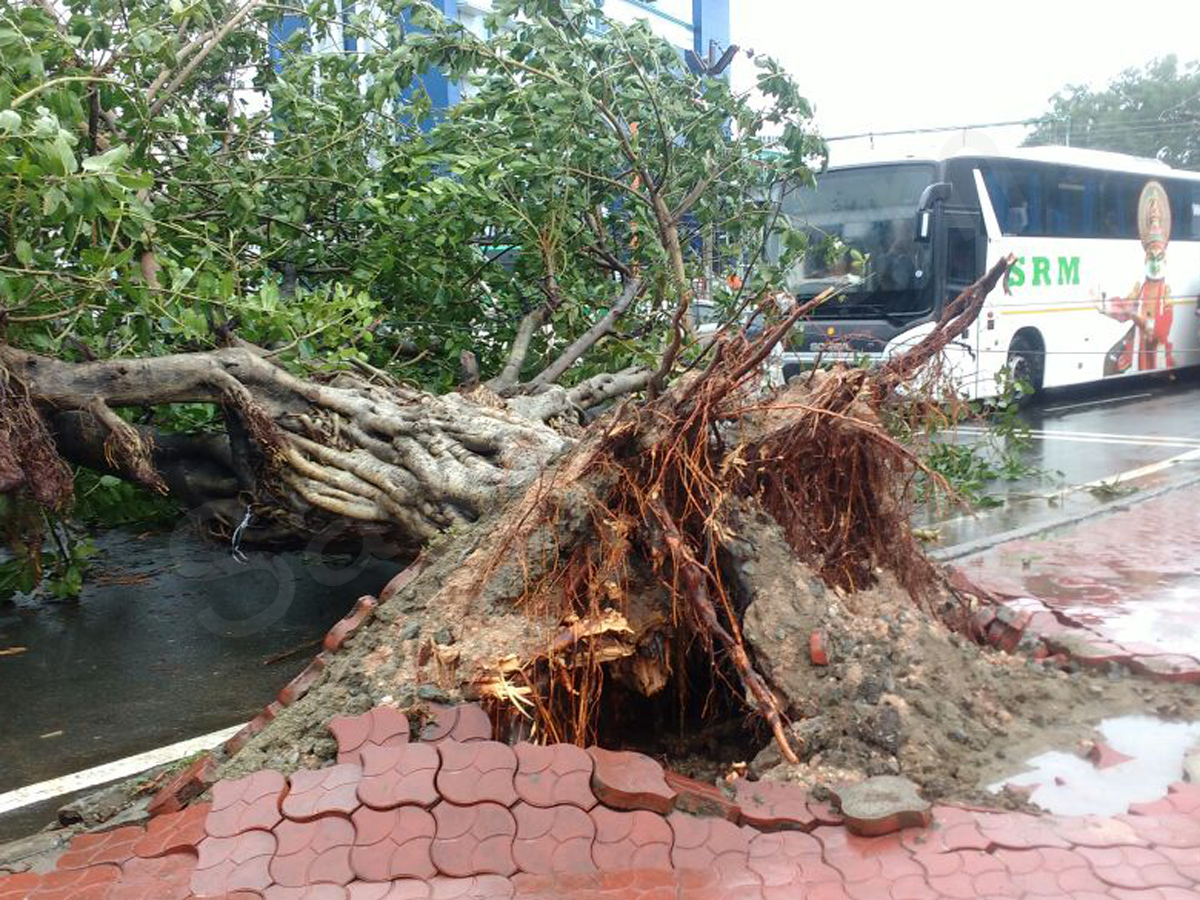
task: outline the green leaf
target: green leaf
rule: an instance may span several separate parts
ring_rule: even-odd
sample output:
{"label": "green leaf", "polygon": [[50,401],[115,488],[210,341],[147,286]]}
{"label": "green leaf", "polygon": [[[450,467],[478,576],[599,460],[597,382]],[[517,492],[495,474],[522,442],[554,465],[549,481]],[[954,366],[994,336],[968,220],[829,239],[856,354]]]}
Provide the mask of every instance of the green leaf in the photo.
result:
{"label": "green leaf", "polygon": [[6,133],[14,133],[21,127],[22,121],[20,114],[14,110],[9,109],[0,111],[0,130]]}
{"label": "green leaf", "polygon": [[15,243],[15,253],[19,261],[26,267],[32,266],[33,262],[33,251],[30,244],[27,240],[21,239]]}
{"label": "green leaf", "polygon": [[82,168],[85,172],[107,174],[111,173],[118,169],[129,155],[131,149],[126,145],[118,145],[103,153],[83,159]]}
{"label": "green leaf", "polygon": [[58,174],[65,175],[73,174],[79,167],[65,131],[59,131],[50,147],[51,157],[59,169]]}

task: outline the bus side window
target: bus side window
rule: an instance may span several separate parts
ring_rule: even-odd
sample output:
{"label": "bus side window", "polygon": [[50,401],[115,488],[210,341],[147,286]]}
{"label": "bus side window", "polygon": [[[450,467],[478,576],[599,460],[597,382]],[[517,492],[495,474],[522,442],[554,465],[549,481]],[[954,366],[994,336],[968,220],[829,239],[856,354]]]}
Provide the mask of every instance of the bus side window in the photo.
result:
{"label": "bus side window", "polygon": [[963,227],[954,227],[947,230],[947,262],[946,279],[948,284],[956,286],[971,284],[979,277],[976,240],[976,231]]}

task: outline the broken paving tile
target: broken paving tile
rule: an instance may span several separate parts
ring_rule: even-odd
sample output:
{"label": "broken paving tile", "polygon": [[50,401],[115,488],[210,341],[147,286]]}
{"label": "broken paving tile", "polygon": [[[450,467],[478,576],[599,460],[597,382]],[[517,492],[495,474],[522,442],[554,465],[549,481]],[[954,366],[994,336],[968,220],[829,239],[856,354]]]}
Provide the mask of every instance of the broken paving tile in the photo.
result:
{"label": "broken paving tile", "polygon": [[424,809],[413,806],[405,806],[383,811],[362,807],[351,816],[355,832],[354,845],[350,857],[350,863],[357,878],[368,881],[388,881],[398,879],[428,879],[438,873],[429,854],[437,826],[433,815]]}
{"label": "broken paving tile", "polygon": [[465,744],[452,739],[445,739],[436,744],[441,762],[436,779],[437,792],[447,801],[464,806],[489,801],[508,807],[518,801],[513,781],[517,765],[517,758],[512,748],[497,741],[473,741]]}
{"label": "broken paving tile", "polygon": [[351,763],[342,763],[318,770],[297,770],[289,776],[290,788],[282,803],[282,813],[292,820],[305,820],[332,813],[338,813],[348,816],[358,807],[357,788],[363,772],[361,765]]}
{"label": "broken paving tile", "polygon": [[568,804],[589,810],[598,802],[591,788],[593,759],[584,749],[568,744],[541,746],[521,741],[514,748],[518,763],[513,785],[521,800],[534,806],[545,807]]}
{"label": "broken paving tile", "polygon": [[433,863],[443,875],[458,878],[482,874],[511,875],[517,870],[512,855],[512,845],[516,830],[515,820],[508,809],[496,803],[481,803],[468,807],[461,807],[444,802],[435,806],[432,811],[437,824],[436,835],[430,850]]}
{"label": "broken paving tile", "polygon": [[676,795],[666,782],[662,766],[658,762],[643,754],[627,751],[612,751],[593,746],[586,749],[595,764],[591,782],[592,790],[602,803],[615,809],[626,810],[647,810],[665,815],[675,807]]}
{"label": "broken paving tile", "polygon": [[484,710],[476,704],[461,704],[453,706],[437,705],[432,706],[433,718],[422,728],[421,741],[435,743],[449,739],[455,740],[461,743],[480,740],[490,740],[493,735],[492,723]]}
{"label": "broken paving tile", "polygon": [[408,803],[430,808],[439,798],[435,780],[440,764],[440,758],[436,746],[418,743],[389,747],[365,746],[362,752],[363,776],[357,787],[357,796],[361,802],[375,809],[388,809]]}
{"label": "broken paving tile", "polygon": [[328,727],[338,743],[338,763],[357,763],[361,752],[368,746],[400,746],[408,743],[410,736],[410,726],[407,716],[399,710],[389,706],[378,706],[363,714],[355,716],[338,716],[330,720]]}
{"label": "broken paving tile", "polygon": [[353,635],[370,616],[374,611],[377,605],[376,599],[368,595],[359,598],[351,612],[337,622],[329,631],[322,642],[325,650],[332,653],[338,651],[347,639]]}
{"label": "broken paving tile", "polygon": [[144,835],[144,830],[139,826],[129,826],[105,832],[79,834],[72,839],[67,850],[57,861],[58,870],[80,869],[103,863],[121,863],[134,855],[134,847]]}
{"label": "broken paving tile", "polygon": [[741,813],[741,821],[763,831],[793,830],[810,831],[819,823],[810,806],[808,792],[800,786],[780,782],[739,780],[734,783],[735,801]]}
{"label": "broken paving tile", "polygon": [[280,802],[288,784],[281,773],[270,770],[260,770],[240,779],[219,781],[212,787],[212,805],[205,823],[206,832],[213,837],[225,838],[254,829],[270,830],[281,821]]}
{"label": "broken paving tile", "polygon": [[324,673],[327,662],[325,653],[318,653],[303,670],[294,677],[277,695],[277,702],[282,706],[289,706],[307,694],[310,689],[317,683]]}
{"label": "broken paving tile", "polygon": [[626,869],[670,869],[673,832],[665,817],[643,810],[625,812],[597,806],[589,814],[597,826],[592,858],[600,870],[615,871]]}
{"label": "broken paving tile", "polygon": [[1093,764],[1096,769],[1101,770],[1133,760],[1134,757],[1119,752],[1103,741],[1095,741],[1088,752],[1087,757]]}
{"label": "broken paving tile", "polygon": [[350,864],[351,847],[356,839],[356,830],[349,820],[333,814],[308,822],[284,821],[274,829],[277,846],[269,868],[272,877],[277,884],[290,887],[301,887],[317,883],[346,884],[355,877]]}
{"label": "broken paving tile", "polygon": [[713,816],[737,823],[740,818],[740,811],[735,802],[731,799],[716,785],[691,779],[669,770],[664,770],[664,777],[669,787],[676,795],[675,809],[698,816]]}
{"label": "broken paving tile", "polygon": [[190,802],[208,790],[216,779],[216,766],[211,753],[205,753],[172,777],[155,795],[147,807],[147,812],[152,816],[181,810]]}
{"label": "broken paving tile", "polygon": [[831,790],[836,799],[847,828],[853,833],[864,836],[876,836],[888,834],[909,827],[927,827],[931,819],[931,805],[919,796],[912,781],[896,776],[875,776],[857,784],[839,785]]}
{"label": "broken paving tile", "polygon": [[594,871],[596,866],[593,860],[592,849],[596,831],[595,823],[583,809],[569,805],[545,808],[518,802],[512,811],[518,829],[513,844],[513,859],[520,870],[531,874],[544,874]]}
{"label": "broken paving tile", "polygon": [[132,848],[138,857],[152,858],[183,850],[194,851],[206,834],[205,823],[212,804],[204,803],[190,806],[179,812],[163,814],[150,819],[147,824],[145,833]]}

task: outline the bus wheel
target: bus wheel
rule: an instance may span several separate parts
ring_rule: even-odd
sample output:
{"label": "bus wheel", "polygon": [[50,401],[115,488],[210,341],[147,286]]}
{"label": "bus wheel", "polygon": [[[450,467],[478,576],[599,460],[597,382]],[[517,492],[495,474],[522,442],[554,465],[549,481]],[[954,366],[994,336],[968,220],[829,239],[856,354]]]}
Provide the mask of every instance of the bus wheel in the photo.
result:
{"label": "bus wheel", "polygon": [[1042,390],[1044,374],[1045,350],[1039,335],[1034,332],[1019,332],[1013,339],[1008,350],[1007,363],[1009,374],[1016,382],[1026,384],[1034,395]]}

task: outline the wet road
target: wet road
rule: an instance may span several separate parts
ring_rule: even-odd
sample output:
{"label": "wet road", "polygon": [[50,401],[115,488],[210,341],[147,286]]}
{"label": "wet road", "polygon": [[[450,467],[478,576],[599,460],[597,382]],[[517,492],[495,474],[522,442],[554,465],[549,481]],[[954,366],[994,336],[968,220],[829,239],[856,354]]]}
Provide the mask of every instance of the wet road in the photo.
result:
{"label": "wet road", "polygon": [[[400,566],[367,557],[336,566],[313,555],[249,553],[244,563],[180,530],[176,535],[109,532],[97,541],[100,551],[78,604],[35,602],[0,607],[0,647],[26,647],[23,653],[0,657],[0,695],[4,713],[0,727],[0,793],[246,721],[269,701],[314,655],[325,632],[363,593],[376,593]],[[40,827],[65,800],[0,816],[0,841]]]}
{"label": "wet road", "polygon": [[[985,492],[1001,501],[1001,506],[969,513],[954,510],[926,511],[919,516],[920,525],[937,532],[936,549],[962,547],[1021,528],[1046,525],[1086,513],[1200,476],[1200,377],[1190,376],[1173,380],[1143,381],[1051,394],[1022,410],[1021,417],[1030,430],[1030,444],[1022,453],[1023,461],[1037,473],[1016,481],[994,481]],[[974,442],[986,440],[983,429],[963,428],[958,440]]]}

